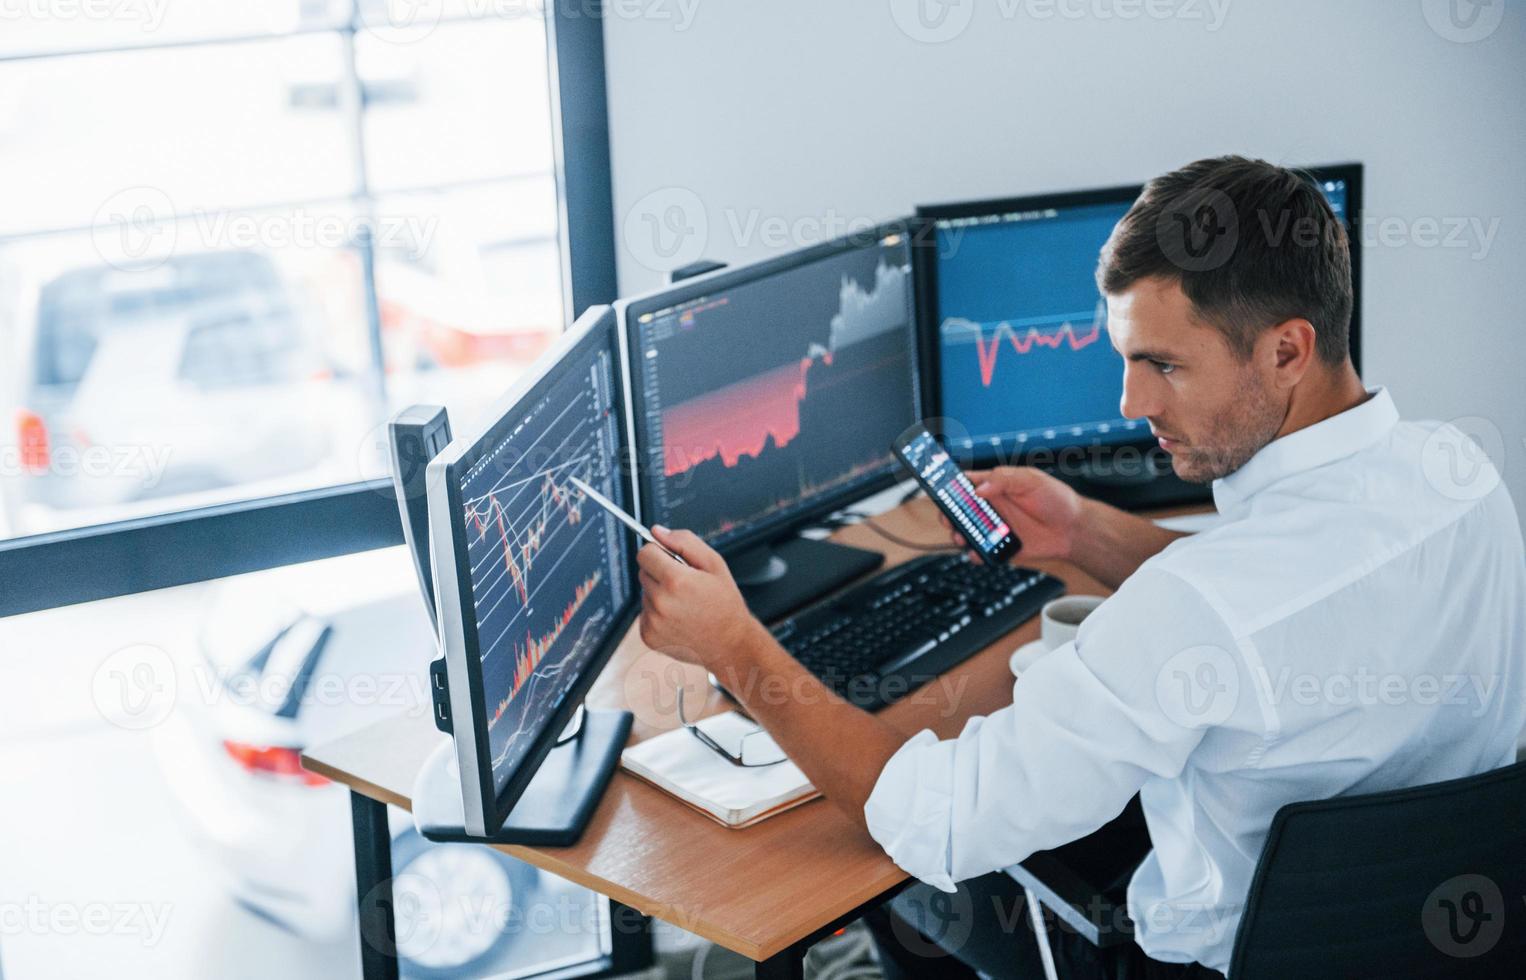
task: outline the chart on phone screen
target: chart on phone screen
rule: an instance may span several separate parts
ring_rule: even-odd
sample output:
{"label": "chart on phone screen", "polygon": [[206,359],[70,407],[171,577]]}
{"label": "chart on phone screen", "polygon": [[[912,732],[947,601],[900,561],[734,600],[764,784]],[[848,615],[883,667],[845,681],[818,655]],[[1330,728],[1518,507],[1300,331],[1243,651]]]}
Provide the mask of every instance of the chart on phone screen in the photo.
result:
{"label": "chart on phone screen", "polygon": [[987,500],[976,495],[967,478],[963,477],[957,465],[930,433],[922,432],[908,442],[904,449],[905,458],[923,483],[931,488],[933,494],[971,540],[980,542],[984,549],[992,549],[1011,533],[1009,527]]}
{"label": "chart on phone screen", "polygon": [[500,442],[463,475],[461,491],[482,682],[493,771],[500,785],[519,763],[599,644],[603,630],[626,598],[627,535],[619,524],[572,485],[568,477],[577,476],[624,508],[623,483],[611,477],[618,450],[616,366],[608,350],[597,350],[579,370],[567,370],[544,397],[529,405]]}

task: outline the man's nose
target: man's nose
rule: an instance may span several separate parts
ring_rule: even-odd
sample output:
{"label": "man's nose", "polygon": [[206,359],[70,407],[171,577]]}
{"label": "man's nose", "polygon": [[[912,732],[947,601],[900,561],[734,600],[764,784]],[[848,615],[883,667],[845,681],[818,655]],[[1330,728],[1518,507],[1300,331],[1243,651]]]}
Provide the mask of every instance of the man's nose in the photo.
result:
{"label": "man's nose", "polygon": [[1153,385],[1148,378],[1142,376],[1145,370],[1144,366],[1135,362],[1130,362],[1125,366],[1123,392],[1120,402],[1120,411],[1122,416],[1129,419],[1136,419],[1159,415],[1157,400],[1153,392]]}

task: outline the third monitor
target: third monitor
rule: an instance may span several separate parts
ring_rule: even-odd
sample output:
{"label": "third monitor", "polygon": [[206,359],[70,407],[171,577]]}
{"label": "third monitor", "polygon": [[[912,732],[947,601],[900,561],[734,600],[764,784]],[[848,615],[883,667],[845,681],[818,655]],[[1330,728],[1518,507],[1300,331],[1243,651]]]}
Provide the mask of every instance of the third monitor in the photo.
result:
{"label": "third monitor", "polygon": [[[952,453],[975,464],[1030,463],[1049,466],[1084,493],[1134,509],[1207,498],[1207,488],[1183,483],[1172,474],[1168,457],[1155,448],[1146,421],[1121,416],[1123,362],[1108,341],[1105,303],[1094,280],[1099,253],[1113,228],[1139,196],[1142,185],[920,207],[917,215],[932,224],[926,248],[917,251],[926,409],[944,423],[943,439]],[[1309,168],[1302,172],[1324,195],[1354,241],[1361,201],[1362,166],[1350,164]],[[1353,246],[1351,254],[1355,298],[1351,326],[1351,352],[1360,370],[1360,249]]]}

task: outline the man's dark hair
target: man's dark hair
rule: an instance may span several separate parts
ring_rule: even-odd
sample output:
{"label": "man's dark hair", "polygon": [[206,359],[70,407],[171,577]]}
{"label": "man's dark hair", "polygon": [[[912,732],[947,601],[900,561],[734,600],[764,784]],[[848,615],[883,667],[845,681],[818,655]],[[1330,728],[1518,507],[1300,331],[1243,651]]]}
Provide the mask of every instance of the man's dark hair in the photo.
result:
{"label": "man's dark hair", "polygon": [[1218,328],[1241,358],[1248,358],[1262,330],[1291,318],[1305,318],[1315,327],[1317,356],[1328,365],[1340,365],[1348,358],[1353,292],[1347,232],[1315,184],[1306,175],[1259,160],[1228,156],[1201,160],[1150,181],[1104,245],[1096,275],[1099,287],[1108,295],[1121,293],[1142,279],[1156,277],[1179,283],[1199,318]]}

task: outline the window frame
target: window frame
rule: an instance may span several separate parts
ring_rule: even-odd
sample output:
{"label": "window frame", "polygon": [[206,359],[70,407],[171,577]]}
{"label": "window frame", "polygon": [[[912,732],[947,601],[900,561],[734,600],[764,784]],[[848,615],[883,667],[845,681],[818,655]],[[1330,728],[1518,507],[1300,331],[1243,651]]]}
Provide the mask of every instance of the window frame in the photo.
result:
{"label": "window frame", "polygon": [[[402,544],[403,538],[398,506],[389,479],[377,479],[173,512],[155,516],[0,541],[0,618]],[[546,6],[547,54],[564,312],[568,324],[588,307],[616,299],[614,225],[601,6],[558,0]],[[367,268],[367,304],[374,303],[374,282]],[[221,43],[225,38],[164,45]],[[18,59],[53,55],[21,55]]]}

